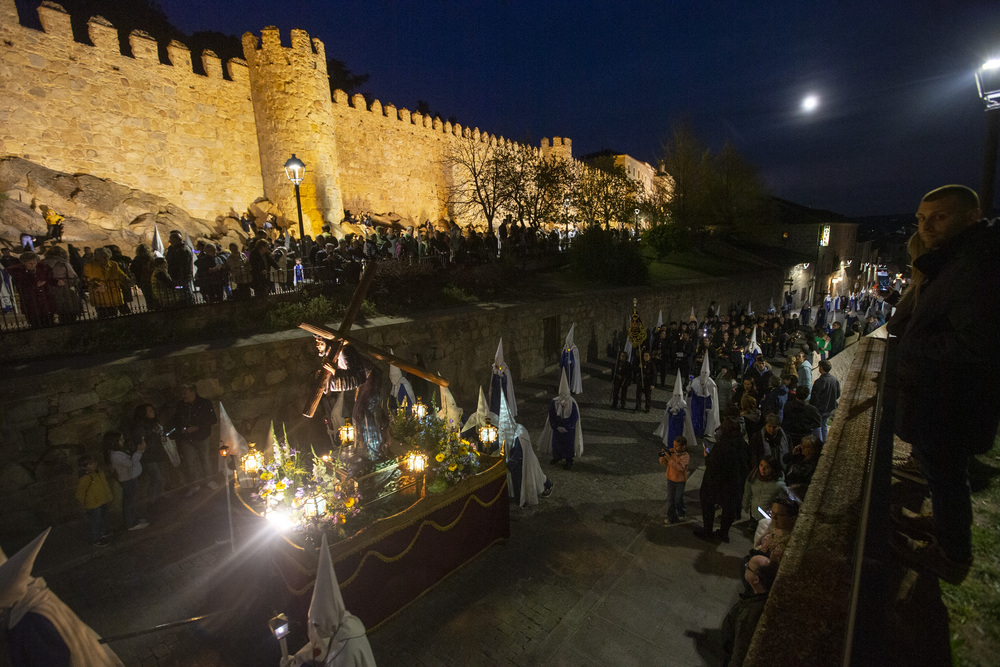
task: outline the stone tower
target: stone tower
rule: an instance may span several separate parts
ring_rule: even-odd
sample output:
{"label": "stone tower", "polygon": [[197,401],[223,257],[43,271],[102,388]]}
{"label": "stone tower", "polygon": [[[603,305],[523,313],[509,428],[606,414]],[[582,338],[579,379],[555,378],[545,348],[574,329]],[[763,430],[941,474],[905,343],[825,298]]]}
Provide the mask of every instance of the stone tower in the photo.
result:
{"label": "stone tower", "polygon": [[258,138],[264,194],[280,208],[286,221],[297,228],[297,215],[294,187],[285,175],[284,164],[294,154],[306,164],[306,173],[300,187],[305,233],[315,237],[324,222],[331,222],[336,229],[343,217],[343,201],[339,178],[336,139],[324,44],[303,30],[291,30],[291,48],[282,47],[278,29],[272,26],[263,29],[260,42],[251,32],[243,35],[242,44],[249,71],[250,88]]}

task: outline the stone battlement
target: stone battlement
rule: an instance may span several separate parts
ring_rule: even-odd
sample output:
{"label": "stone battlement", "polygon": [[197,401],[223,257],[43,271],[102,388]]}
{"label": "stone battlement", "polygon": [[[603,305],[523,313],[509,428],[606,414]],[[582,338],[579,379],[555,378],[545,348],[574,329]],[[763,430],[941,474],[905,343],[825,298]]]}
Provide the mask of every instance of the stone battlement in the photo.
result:
{"label": "stone battlement", "polygon": [[[70,15],[60,4],[46,0],[37,9],[43,35],[53,39],[48,44],[54,48],[70,48],[78,45],[95,49],[98,56],[119,56],[144,62],[148,66],[151,62],[164,67],[173,67],[195,76],[204,76],[194,71],[189,47],[174,39],[166,47],[170,64],[160,62],[158,42],[148,33],[139,29],[133,30],[128,37],[130,54],[122,53],[117,29],[111,22],[100,16],[90,17],[87,22],[87,34],[92,44],[76,42],[72,31]],[[0,0],[0,15],[7,30],[16,29],[23,31],[39,32],[20,24],[15,0]],[[212,50],[203,50],[201,60],[206,77],[224,79],[221,60]],[[226,70],[231,80],[238,83],[246,81],[246,61],[233,58],[226,65]],[[324,55],[322,62],[324,72],[326,67]]]}
{"label": "stone battlement", "polygon": [[[166,198],[203,220],[214,220],[237,214],[262,196],[276,204],[286,222],[297,221],[294,190],[281,167],[294,152],[308,166],[300,190],[307,233],[317,233],[322,223],[340,223],[344,209],[379,213],[392,211],[418,221],[456,216],[447,207],[448,189],[455,175],[444,164],[460,137],[496,145],[513,145],[507,138],[375,100],[337,90],[331,96],[324,43],[300,28],[291,30],[284,44],[279,30],[272,26],[242,36],[244,59],[232,58],[226,64],[210,49],[196,55],[177,39],[162,45],[142,29],[133,30],[124,41],[110,21],[96,15],[85,22],[90,44],[75,40],[70,16],[62,6],[46,0],[37,9],[42,31],[21,25],[15,0],[0,0],[0,120],[0,156],[17,156],[58,171],[90,174]],[[573,159],[570,139],[556,137],[532,148],[542,155]],[[194,71],[197,57],[205,73]]]}

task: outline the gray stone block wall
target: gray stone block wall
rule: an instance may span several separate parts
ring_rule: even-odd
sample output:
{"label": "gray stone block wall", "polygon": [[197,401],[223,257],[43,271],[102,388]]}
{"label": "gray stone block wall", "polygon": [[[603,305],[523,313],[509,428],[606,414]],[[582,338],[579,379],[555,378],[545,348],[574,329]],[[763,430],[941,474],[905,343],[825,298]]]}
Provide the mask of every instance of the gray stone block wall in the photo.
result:
{"label": "gray stone block wall", "polygon": [[[305,420],[300,414],[315,389],[318,363],[312,337],[299,330],[242,339],[234,343],[209,343],[168,352],[150,352],[99,361],[83,360],[72,366],[61,360],[20,366],[6,374],[0,396],[0,490],[17,496],[17,507],[49,519],[68,516],[73,511],[72,481],[65,482],[63,494],[25,495],[33,486],[61,476],[72,478],[72,459],[81,451],[98,451],[104,431],[127,429],[136,404],[152,402],[165,424],[171,417],[181,384],[195,383],[201,395],[224,406],[239,431],[252,442],[264,442],[270,423],[285,424],[292,440],[303,448],[329,444],[322,419]],[[512,305],[485,304],[431,314],[412,320],[383,318],[355,328],[351,335],[380,348],[392,347],[397,356],[421,361],[424,367],[448,379],[461,408],[474,411],[479,385],[486,389],[498,339],[503,336],[505,356],[515,378],[536,378],[551,372],[556,385],[554,352],[544,348],[545,320],[558,317],[557,346],[561,344],[571,324],[576,323],[575,341],[587,361],[604,359],[614,330],[623,328],[636,298],[645,323],[652,328],[662,308],[664,320],[686,320],[693,305],[701,316],[713,299],[726,308],[730,302],[751,300],[762,311],[770,299],[780,296],[782,275],[776,272],[747,278],[698,282],[664,289],[649,288],[610,290],[545,302]],[[416,392],[429,404],[436,390],[415,379]],[[53,449],[58,451],[62,467],[52,464]],[[36,501],[44,496],[44,508]]]}

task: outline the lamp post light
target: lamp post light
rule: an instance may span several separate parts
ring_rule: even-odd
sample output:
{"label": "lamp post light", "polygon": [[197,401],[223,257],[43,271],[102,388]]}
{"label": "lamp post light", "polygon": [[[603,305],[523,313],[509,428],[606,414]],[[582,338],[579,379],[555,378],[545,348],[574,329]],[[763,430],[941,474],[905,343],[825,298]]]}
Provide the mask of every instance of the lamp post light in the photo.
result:
{"label": "lamp post light", "polygon": [[569,196],[564,196],[564,203],[565,215],[564,222],[567,239],[569,232],[569,218],[570,200]]}
{"label": "lamp post light", "polygon": [[300,242],[304,242],[305,237],[300,194],[300,185],[304,176],[306,165],[293,154],[291,157],[284,165],[285,173],[289,180],[294,184],[298,216],[298,220],[300,235]]}
{"label": "lamp post light", "polygon": [[635,218],[635,229],[638,233],[639,217],[640,210],[637,206],[634,210]]}
{"label": "lamp post light", "polygon": [[991,58],[982,65],[975,75],[979,95],[985,103],[987,118],[987,136],[984,156],[983,183],[980,191],[982,212],[985,217],[989,217],[992,213],[995,188],[998,153],[998,144],[1000,144],[1000,58]]}

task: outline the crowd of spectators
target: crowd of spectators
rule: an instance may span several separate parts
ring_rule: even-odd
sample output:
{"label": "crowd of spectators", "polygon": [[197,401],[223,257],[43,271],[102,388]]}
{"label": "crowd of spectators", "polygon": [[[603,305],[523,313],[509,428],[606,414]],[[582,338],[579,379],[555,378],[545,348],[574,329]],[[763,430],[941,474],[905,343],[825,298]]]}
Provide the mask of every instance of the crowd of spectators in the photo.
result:
{"label": "crowd of spectators", "polygon": [[[654,375],[664,385],[679,373],[687,380],[699,375],[706,357],[717,392],[720,421],[713,434],[706,432],[703,444],[704,470],[699,493],[702,516],[694,535],[709,542],[730,542],[730,528],[745,516],[742,526],[753,545],[742,561],[742,593],[723,623],[723,643],[729,665],[742,664],[818,462],[840,395],[839,381],[833,376],[831,359],[860,335],[862,324],[852,305],[859,308],[861,301],[846,299],[820,305],[824,315],[810,326],[803,321],[812,314],[805,310],[792,314],[787,304],[783,310],[754,315],[738,302],[723,316],[714,302],[700,322],[693,314],[688,323],[671,322],[651,332],[649,348],[644,343],[640,356],[655,358],[655,372],[643,371],[641,362],[632,366],[632,374],[615,369],[614,378],[635,376],[635,369]],[[684,519],[683,499],[678,500],[676,490],[686,477],[685,465],[689,457],[687,437],[680,436],[660,454],[660,464],[668,466],[668,525]],[[618,367],[630,365],[628,354],[620,353]],[[619,386],[612,401],[617,403]]]}
{"label": "crowd of spectators", "polygon": [[272,215],[259,226],[245,213],[239,223],[246,236],[242,244],[229,243],[227,247],[202,239],[193,244],[180,230],[171,231],[162,254],[143,242],[135,248],[133,257],[126,256],[116,244],[94,248],[62,244],[61,227],[51,227],[49,236],[39,239],[24,235],[19,253],[3,247],[0,259],[0,306],[6,329],[21,326],[17,313],[30,328],[70,323],[86,317],[108,318],[145,310],[158,310],[200,303],[216,303],[290,291],[306,283],[352,284],[358,282],[364,262],[389,261],[427,264],[442,270],[491,262],[502,256],[518,258],[558,252],[567,248],[575,232],[554,227],[546,232],[506,219],[491,233],[451,224],[448,230],[437,229],[429,221],[417,227],[377,222],[367,215],[346,221],[363,231],[338,238],[326,224],[316,238],[295,239],[294,230],[280,227]]}

